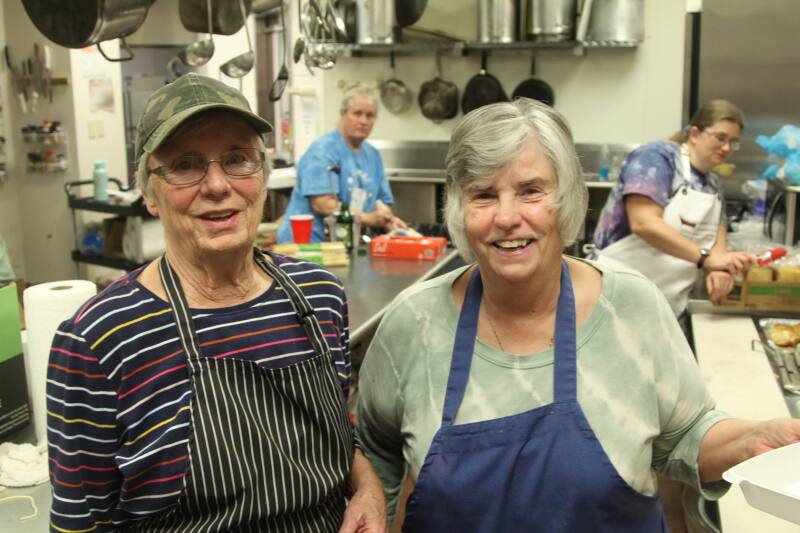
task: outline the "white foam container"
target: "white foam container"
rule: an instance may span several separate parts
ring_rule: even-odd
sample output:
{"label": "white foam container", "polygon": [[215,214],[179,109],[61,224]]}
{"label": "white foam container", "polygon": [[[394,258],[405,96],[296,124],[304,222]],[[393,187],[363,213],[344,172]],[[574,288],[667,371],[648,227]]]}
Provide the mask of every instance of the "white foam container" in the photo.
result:
{"label": "white foam container", "polygon": [[747,501],[751,506],[783,519],[800,525],[800,443],[795,443],[751,458],[724,472],[723,478],[730,483],[739,485]]}

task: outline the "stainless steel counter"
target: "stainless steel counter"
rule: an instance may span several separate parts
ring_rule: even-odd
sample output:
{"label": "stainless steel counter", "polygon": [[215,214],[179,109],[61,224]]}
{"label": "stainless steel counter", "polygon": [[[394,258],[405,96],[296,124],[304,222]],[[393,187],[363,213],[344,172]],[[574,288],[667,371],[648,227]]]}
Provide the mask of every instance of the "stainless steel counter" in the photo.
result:
{"label": "stainless steel counter", "polygon": [[373,258],[368,255],[360,256],[354,253],[349,267],[335,267],[329,269],[342,280],[348,297],[351,347],[354,365],[359,365],[364,351],[387,307],[397,294],[413,284],[436,276],[464,264],[455,250],[448,250],[448,253],[437,261],[420,261]]}
{"label": "stainless steel counter", "polygon": [[[795,418],[800,418],[800,396],[785,390],[781,385],[778,369],[775,362],[770,358],[761,345],[767,341],[763,334],[757,326],[757,319],[762,318],[787,318],[800,319],[800,313],[784,312],[742,308],[717,306],[707,300],[690,299],[688,309],[689,315],[697,315],[704,314],[722,317],[726,316],[733,317],[745,317],[752,320],[755,333],[746,345],[742,345],[739,349],[748,352],[757,352],[762,353],[774,376],[777,390],[782,396],[791,416]],[[698,333],[695,332],[695,339]]]}

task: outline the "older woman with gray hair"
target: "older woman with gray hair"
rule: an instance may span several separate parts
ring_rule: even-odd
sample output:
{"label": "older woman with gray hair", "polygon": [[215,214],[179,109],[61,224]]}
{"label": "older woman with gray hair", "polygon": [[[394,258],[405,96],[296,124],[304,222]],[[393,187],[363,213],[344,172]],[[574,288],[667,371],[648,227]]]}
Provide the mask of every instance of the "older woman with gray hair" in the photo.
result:
{"label": "older woman with gray hair", "polygon": [[386,524],[383,494],[378,480],[356,443],[346,407],[350,376],[347,298],[337,277],[309,263],[258,250],[253,246],[266,195],[269,170],[262,137],[272,126],[252,111],[243,95],[218,81],[192,72],[152,93],[137,127],[136,142],[140,184],[148,212],[159,218],[165,231],[166,254],[111,284],[58,328],[51,353],[47,387],[48,435],[53,497],[50,528],[54,531],[266,531],[385,532]]}
{"label": "older woman with gray hair", "polygon": [[403,531],[459,531],[634,532],[666,531],[656,492],[656,470],[700,487],[708,497],[719,497],[727,488],[720,476],[725,469],[759,452],[800,440],[800,421],[744,422],[716,411],[685,339],[663,295],[651,282],[632,270],[619,270],[563,255],[563,249],[575,239],[585,213],[587,194],[568,125],[557,111],[528,99],[482,107],[466,115],[453,132],[446,162],[448,228],[462,256],[475,263],[408,289],[389,307],[361,367],[356,431],[382,482],[393,515],[405,475],[414,485],[405,509]]}
{"label": "older woman with gray hair", "polygon": [[377,99],[372,91],[365,87],[356,87],[346,92],[341,103],[339,123],[337,128],[314,141],[298,161],[296,183],[286,210],[284,220],[278,232],[278,242],[290,242],[294,240],[289,219],[291,215],[314,215],[311,242],[324,241],[324,217],[338,211],[341,203],[348,203],[351,211],[366,225],[379,228],[394,229],[407,229],[405,222],[393,213],[391,207],[394,200],[379,151],[366,140],[369,136],[377,119],[378,109]]}

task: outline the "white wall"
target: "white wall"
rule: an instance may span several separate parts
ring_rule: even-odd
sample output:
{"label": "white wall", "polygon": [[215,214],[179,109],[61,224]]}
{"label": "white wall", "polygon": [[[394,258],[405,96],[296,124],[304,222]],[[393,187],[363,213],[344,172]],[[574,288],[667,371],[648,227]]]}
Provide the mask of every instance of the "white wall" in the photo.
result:
{"label": "white wall", "polygon": [[[119,65],[101,59],[94,64],[93,76],[109,78],[112,83],[114,103],[112,111],[92,111],[89,102],[89,79],[83,76],[87,64],[78,58],[82,55],[94,57],[95,51],[70,50],[53,44],[40,34],[26,14],[20,1],[5,0],[2,19],[7,43],[15,63],[32,56],[34,43],[49,43],[52,57],[53,77],[68,79],[68,85],[53,86],[54,98],[52,104],[40,98],[37,111],[23,114],[17,99],[8,100],[7,111],[10,116],[7,128],[8,149],[13,155],[9,162],[9,181],[15,184],[18,210],[0,210],[0,225],[14,255],[22,254],[22,261],[17,265],[28,282],[35,283],[54,280],[75,278],[78,273],[70,257],[74,242],[71,214],[63,188],[66,182],[90,179],[94,159],[106,159],[111,176],[125,176],[125,149],[123,133]],[[20,128],[27,123],[40,124],[44,119],[61,121],[61,130],[68,134],[68,153],[69,168],[64,173],[38,174],[25,173],[25,155],[28,149],[21,141]],[[116,42],[104,43],[104,50],[111,56],[118,54]],[[89,124],[102,130],[102,135],[89,139]],[[4,88],[10,90],[7,73]]]}
{"label": "white wall", "polygon": [[[590,49],[582,56],[575,56],[572,50],[538,50],[536,77],[546,80],[555,90],[556,108],[568,118],[577,142],[611,142],[634,143],[667,137],[680,127],[683,89],[685,2],[645,0],[645,41],[635,49]],[[390,77],[388,56],[340,59],[331,71],[316,71],[312,78],[302,64],[294,65],[292,82],[295,88],[310,89],[321,95],[320,116],[317,129],[324,131],[334,128],[338,119],[338,105],[342,95],[339,83],[360,80],[375,84]],[[424,118],[416,105],[403,115],[392,115],[383,109],[372,135],[374,139],[447,140],[460,116],[438,125]],[[417,26],[445,31],[467,40],[477,40],[477,0],[454,2],[446,0],[431,0]],[[488,61],[488,71],[498,77],[509,96],[519,82],[530,77],[531,51],[492,51]],[[434,77],[435,68],[433,54],[398,56],[396,63],[398,77],[417,94],[421,83]],[[455,83],[462,92],[468,81],[479,70],[480,60],[478,53],[468,56],[443,56],[443,77]],[[307,144],[302,137],[303,125],[295,116],[294,123],[297,147],[301,152]]]}
{"label": "white wall", "polygon": [[[4,66],[0,70],[0,102],[4,108],[0,115],[0,134],[6,138],[3,157],[7,163],[7,172],[5,182],[0,185],[0,236],[5,240],[15,274],[19,277],[24,277],[25,270],[23,238],[22,233],[19,229],[20,214],[19,207],[19,189],[21,185],[22,177],[19,173],[11,171],[11,166],[14,162],[16,155],[14,139],[16,132],[11,120],[12,109],[14,105],[12,101],[16,96],[11,89],[9,69]],[[7,45],[5,26],[0,23],[0,47]],[[4,19],[5,5],[0,2],[0,20]]]}
{"label": "white wall", "polygon": [[[6,236],[6,240],[20,239],[24,270],[17,275],[24,275],[27,282],[36,282],[74,278],[76,274],[75,269],[69,258],[73,236],[63,183],[76,179],[72,174],[76,155],[74,142],[70,142],[67,152],[70,165],[68,172],[56,174],[27,174],[25,168],[27,148],[21,141],[20,128],[29,122],[40,123],[44,119],[61,120],[62,130],[73,136],[75,120],[70,103],[71,87],[53,86],[54,100],[52,104],[40,99],[37,112],[23,113],[17,99],[9,100],[8,148],[13,155],[9,162],[9,178],[17,183],[18,212],[8,224],[13,227],[12,234]],[[4,5],[4,22],[7,44],[18,72],[21,60],[32,56],[34,42],[42,43],[46,40],[31,23],[20,2],[5,0]],[[53,44],[51,48],[53,77],[69,78],[69,58],[66,50]]]}

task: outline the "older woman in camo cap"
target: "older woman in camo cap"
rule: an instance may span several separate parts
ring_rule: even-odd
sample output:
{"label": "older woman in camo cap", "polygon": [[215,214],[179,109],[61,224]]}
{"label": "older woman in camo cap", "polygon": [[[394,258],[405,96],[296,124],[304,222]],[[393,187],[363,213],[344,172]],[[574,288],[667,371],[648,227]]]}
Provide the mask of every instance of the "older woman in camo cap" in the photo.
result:
{"label": "older woman in camo cap", "polygon": [[394,512],[406,473],[415,485],[405,508],[404,531],[438,531],[647,532],[667,530],[656,494],[657,470],[696,486],[712,499],[725,493],[722,471],[755,454],[800,440],[800,420],[754,422],[731,419],[716,410],[686,341],[667,302],[657,287],[633,270],[620,270],[564,255],[564,248],[575,241],[586,211],[587,193],[568,125],[560,113],[536,101],[523,99],[481,107],[465,116],[453,132],[446,161],[446,223],[455,243],[469,265],[406,290],[391,304],[373,340],[360,373],[356,428],[368,458],[373,462]]}
{"label": "older woman in camo cap", "polygon": [[273,128],[252,111],[242,95],[216,80],[190,73],[152,94],[137,128],[138,179],[148,211],[161,220],[166,238],[166,254],[115,282],[59,327],[52,351],[48,390],[50,462],[53,487],[52,529],[59,531],[108,531],[128,528],[146,531],[384,531],[386,519],[380,483],[356,445],[346,407],[350,375],[346,297],[339,279],[312,264],[256,250],[253,246],[266,195],[269,167],[262,136]]}

